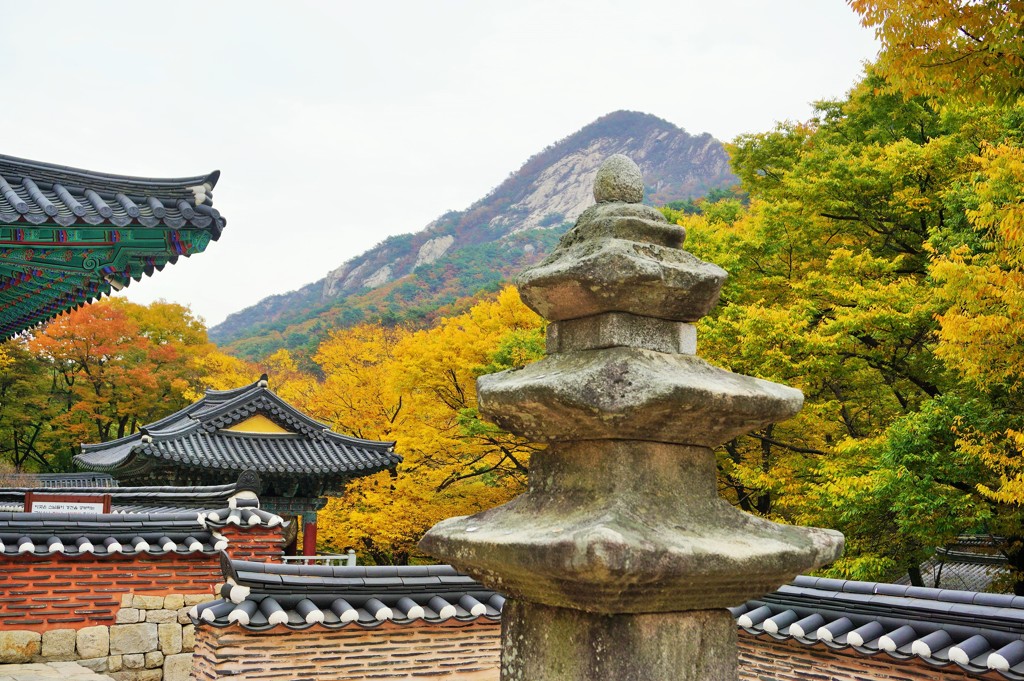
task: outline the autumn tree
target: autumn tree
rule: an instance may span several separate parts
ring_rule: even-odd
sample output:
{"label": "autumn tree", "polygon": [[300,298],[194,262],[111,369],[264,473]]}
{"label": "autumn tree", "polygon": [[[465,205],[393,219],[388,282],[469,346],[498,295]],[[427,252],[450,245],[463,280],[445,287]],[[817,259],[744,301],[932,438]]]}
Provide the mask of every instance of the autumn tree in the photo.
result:
{"label": "autumn tree", "polygon": [[[723,492],[744,509],[787,520],[836,527],[848,534],[847,556],[833,567],[834,574],[861,579],[887,579],[906,571],[919,580],[915,567],[934,547],[965,531],[1004,532],[1020,521],[1003,482],[1010,461],[1009,406],[992,400],[997,394],[969,381],[950,344],[955,334],[960,354],[973,354],[984,368],[1001,349],[989,343],[988,354],[967,348],[965,329],[976,328],[976,342],[983,343],[992,313],[1000,310],[1002,330],[1013,328],[1016,300],[1007,282],[985,289],[1009,298],[985,301],[983,271],[963,269],[965,263],[981,266],[993,251],[992,233],[978,229],[983,213],[1009,228],[1016,205],[1013,164],[986,158],[987,147],[1018,144],[1014,107],[947,107],[929,97],[905,97],[872,70],[845,100],[820,103],[815,119],[740,138],[732,146],[733,164],[751,198],[749,211],[712,223],[708,216],[680,216],[689,233],[687,248],[731,271],[721,304],[701,326],[701,353],[736,370],[795,385],[803,390],[808,401],[799,417],[729,443],[718,453]],[[1004,257],[988,263],[991,276],[1013,274]]]}
{"label": "autumn tree", "polygon": [[314,356],[325,376],[319,392],[308,404],[311,413],[343,430],[362,436],[397,441],[396,449],[404,458],[394,477],[379,475],[352,481],[343,497],[332,500],[321,516],[321,541],[338,549],[352,545],[377,563],[403,563],[416,556],[416,543],[427,529],[443,518],[475,512],[502,503],[523,490],[532,445],[483,421],[477,413],[475,379],[479,374],[523,365],[542,356],[541,320],[523,305],[514,289],[503,290],[495,300],[484,300],[464,314],[441,320],[436,327],[415,332],[369,324],[333,334]]}
{"label": "autumn tree", "polygon": [[877,67],[895,89],[910,95],[928,95],[947,100],[958,100],[972,105],[980,103],[1012,103],[1024,93],[1024,2],[1019,0],[848,0],[853,9],[861,15],[863,25],[874,29],[883,46]]}
{"label": "autumn tree", "polygon": [[69,452],[54,446],[54,440],[58,438],[51,423],[60,413],[60,408],[51,398],[52,381],[47,365],[28,349],[23,340],[13,340],[3,344],[3,360],[0,364],[0,462],[18,472],[29,470],[61,470],[69,465]]}
{"label": "autumn tree", "polygon": [[162,302],[142,306],[118,299],[107,299],[58,317],[28,342],[28,348],[46,365],[51,381],[50,400],[59,405],[60,414],[50,422],[68,454],[74,453],[82,442],[106,441],[128,435],[144,424],[187,405],[185,394],[194,386],[196,376],[188,360],[192,352],[206,344],[205,327],[183,306]]}

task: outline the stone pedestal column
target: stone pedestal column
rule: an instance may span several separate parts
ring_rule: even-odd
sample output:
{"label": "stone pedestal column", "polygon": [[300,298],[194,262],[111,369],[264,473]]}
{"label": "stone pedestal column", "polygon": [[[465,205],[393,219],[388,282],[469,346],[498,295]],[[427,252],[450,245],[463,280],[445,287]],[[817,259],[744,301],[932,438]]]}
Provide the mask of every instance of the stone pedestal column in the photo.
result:
{"label": "stone pedestal column", "polygon": [[518,277],[523,301],[548,320],[547,358],[525,368],[479,378],[479,410],[504,429],[550,445],[532,459],[527,492],[505,505],[473,516],[444,520],[427,533],[420,546],[509,596],[504,615],[502,677],[506,681],[573,681],[600,678],[723,681],[736,679],[735,627],[725,608],[778,588],[797,574],[834,560],[841,553],[843,537],[835,531],[779,525],[742,513],[717,497],[713,448],[739,435],[796,414],[804,399],[798,390],[715,368],[697,357],[694,323],[714,306],[727,273],[681,249],[685,232],[642,203],[643,181],[637,166],[620,154],[606,160],[595,180],[596,205],[586,211],[547,260]]}

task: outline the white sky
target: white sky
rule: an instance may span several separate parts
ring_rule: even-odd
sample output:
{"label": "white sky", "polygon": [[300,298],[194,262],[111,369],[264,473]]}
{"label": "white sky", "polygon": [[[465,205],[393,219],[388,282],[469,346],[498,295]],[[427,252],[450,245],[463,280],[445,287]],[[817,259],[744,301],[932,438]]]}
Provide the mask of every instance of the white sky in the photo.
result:
{"label": "white sky", "polygon": [[492,189],[534,153],[612,110],[629,109],[658,115],[695,134],[708,131],[722,140],[772,127],[779,120],[808,118],[812,101],[844,95],[878,47],[843,0],[584,0],[281,2],[105,2],[0,0],[1,153],[118,174],[173,177],[223,170],[213,203],[229,220],[224,236],[201,254],[129,287],[128,297],[141,303],[163,298],[190,305],[213,326],[231,312],[315,280],[391,234],[417,231],[446,210],[462,209]]}

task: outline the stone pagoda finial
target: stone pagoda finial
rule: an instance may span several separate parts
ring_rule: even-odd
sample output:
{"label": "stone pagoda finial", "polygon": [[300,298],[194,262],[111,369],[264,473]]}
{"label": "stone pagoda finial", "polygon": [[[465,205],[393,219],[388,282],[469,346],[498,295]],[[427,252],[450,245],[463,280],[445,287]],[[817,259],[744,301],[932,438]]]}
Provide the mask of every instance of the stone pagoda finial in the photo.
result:
{"label": "stone pagoda finial", "polygon": [[546,358],[521,369],[481,377],[478,381],[479,410],[504,429],[549,445],[532,458],[528,491],[507,504],[476,515],[445,520],[427,532],[420,546],[509,596],[503,615],[502,679],[508,681],[577,681],[601,679],[733,681],[736,677],[735,625],[725,608],[776,589],[800,573],[834,560],[841,552],[844,538],[836,531],[776,524],[741,512],[717,496],[713,448],[737,436],[798,413],[804,399],[798,390],[719,369],[696,357],[695,322],[715,306],[727,272],[682,250],[685,231],[667,222],[658,210],[642,204],[643,181],[638,167],[626,156],[614,155],[605,161],[595,180],[596,205],[586,210],[547,260],[520,275],[517,285],[526,304],[549,320]]}

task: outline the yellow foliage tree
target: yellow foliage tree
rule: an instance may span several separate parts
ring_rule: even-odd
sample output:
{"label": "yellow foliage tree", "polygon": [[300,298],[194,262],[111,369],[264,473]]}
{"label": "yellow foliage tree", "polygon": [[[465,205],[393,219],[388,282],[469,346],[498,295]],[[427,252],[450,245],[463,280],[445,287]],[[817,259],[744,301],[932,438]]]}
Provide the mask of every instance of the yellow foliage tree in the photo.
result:
{"label": "yellow foliage tree", "polygon": [[861,14],[863,25],[874,28],[884,47],[879,60],[880,71],[895,86],[905,93],[913,95],[926,95],[971,102],[1012,102],[1024,93],[1024,1],[1014,0],[848,0],[853,9]]}
{"label": "yellow foliage tree", "polygon": [[522,303],[516,290],[509,288],[461,315],[442,320],[435,328],[414,332],[368,324],[335,333],[321,346],[314,358],[325,377],[305,406],[310,413],[340,431],[367,438],[393,440],[404,459],[393,478],[381,475],[353,480],[343,497],[332,499],[320,516],[320,540],[326,549],[353,547],[377,563],[402,563],[419,558],[415,546],[424,531],[443,518],[475,512],[505,502],[524,488],[529,456],[535,446],[478,419],[475,378],[482,373],[519,366],[542,356],[542,321]]}

